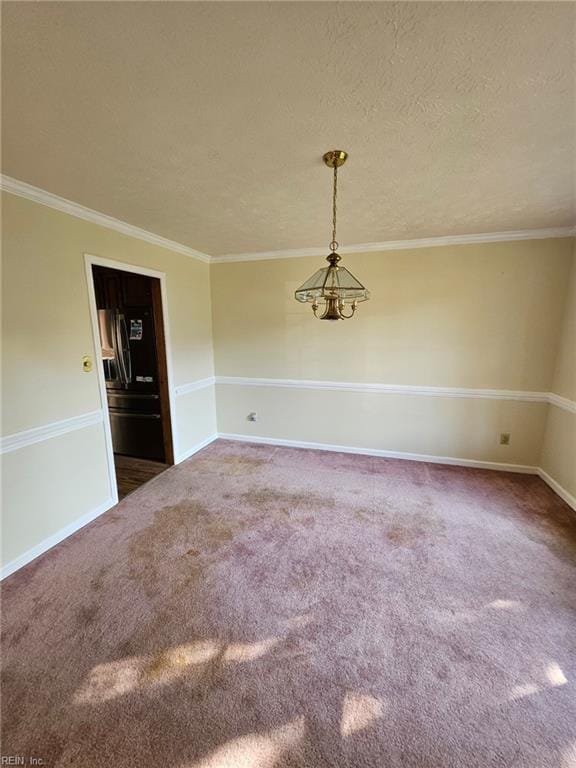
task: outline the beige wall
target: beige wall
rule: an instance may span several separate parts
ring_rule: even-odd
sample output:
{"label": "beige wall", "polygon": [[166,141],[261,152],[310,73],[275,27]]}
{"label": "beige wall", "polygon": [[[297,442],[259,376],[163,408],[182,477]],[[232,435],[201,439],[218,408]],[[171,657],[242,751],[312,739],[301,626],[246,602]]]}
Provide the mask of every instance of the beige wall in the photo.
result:
{"label": "beige wall", "polygon": [[[572,496],[576,497],[576,413],[570,411],[557,405],[550,405],[543,444],[541,464],[543,469]],[[571,274],[567,282],[566,297],[564,304],[564,312],[553,381],[551,389],[553,393],[572,401],[576,401],[576,240],[574,240]]]}
{"label": "beige wall", "polygon": [[[223,433],[351,447],[375,452],[385,451],[487,462],[502,462],[524,466],[536,465],[544,432],[547,405],[543,403],[529,403],[480,399],[449,398],[329,391],[288,389],[219,384],[217,390],[219,432]],[[514,436],[510,447],[497,444],[500,432],[509,432]],[[245,415],[256,410],[259,419],[257,423],[248,422]]]}
{"label": "beige wall", "polygon": [[[566,283],[571,268],[572,244],[569,238],[408,250],[346,256],[343,261],[372,291],[372,300],[362,305],[352,321],[330,323],[314,320],[309,306],[294,302],[293,291],[322,263],[317,257],[215,264],[212,269],[215,359],[217,376],[232,376],[548,392],[552,384]],[[537,403],[344,392],[333,393],[298,389],[277,389],[223,383],[217,387],[219,432],[233,433],[536,466],[539,461],[547,406]],[[510,447],[499,446],[499,434],[504,431],[512,434]],[[255,425],[245,420],[249,410],[259,413]]]}
{"label": "beige wall", "polygon": [[562,328],[559,341],[552,387],[552,391],[556,394],[572,400],[576,400],[576,238],[572,243],[572,257],[570,273],[566,282],[566,295],[563,306]]}
{"label": "beige wall", "polygon": [[110,499],[104,432],[101,425],[94,425],[7,453],[2,456],[2,508],[2,564],[6,565],[68,526],[100,509]]}
{"label": "beige wall", "polygon": [[567,411],[551,404],[549,408],[540,463],[543,470],[566,492],[576,499],[576,414]]}
{"label": "beige wall", "polygon": [[[94,353],[83,253],[165,272],[175,388],[214,375],[213,348],[219,376],[553,392],[576,400],[575,344],[576,308],[573,242],[565,239],[434,248],[347,256],[343,262],[366,283],[374,295],[351,322],[331,324],[314,320],[309,307],[294,302],[293,291],[322,263],[316,257],[209,265],[6,193],[3,197],[3,436],[10,435],[101,409],[96,372],[82,372],[81,356]],[[216,411],[219,432],[514,465],[543,466],[551,476],[574,494],[575,415],[547,404],[503,400],[247,386],[236,382],[198,390],[174,398],[178,454],[183,455],[216,432]],[[111,500],[103,425],[97,424],[3,454],[3,561],[8,563],[104,507]],[[500,431],[512,434],[509,448],[498,444]],[[256,424],[245,420],[250,410],[259,413]]]}
{"label": "beige wall", "polygon": [[[9,435],[101,409],[96,369],[86,375],[81,366],[82,355],[95,355],[90,318],[84,253],[165,272],[166,276],[167,306],[172,352],[174,387],[213,375],[209,265],[9,194],[2,195],[3,318],[3,436]],[[4,562],[8,562],[111,499],[102,425],[95,425],[4,454],[4,533],[3,548]],[[214,387],[175,398],[175,421],[178,438],[177,453],[184,454],[216,430]]]}
{"label": "beige wall", "polygon": [[4,295],[3,300],[3,435],[9,434],[100,408],[96,371],[86,375],[81,368],[81,355],[94,354],[84,259],[84,253],[166,272],[169,325],[175,387],[213,374],[209,269],[207,264],[9,194],[3,194],[3,223],[2,242]]}
{"label": "beige wall", "polygon": [[407,250],[346,256],[342,261],[372,292],[372,299],[360,307],[353,321],[331,323],[314,320],[309,305],[301,305],[293,299],[294,290],[323,263],[318,257],[215,264],[212,269],[216,374],[220,375],[307,379],[459,387],[546,391],[551,387],[564,292],[571,259],[571,240],[557,239]]}

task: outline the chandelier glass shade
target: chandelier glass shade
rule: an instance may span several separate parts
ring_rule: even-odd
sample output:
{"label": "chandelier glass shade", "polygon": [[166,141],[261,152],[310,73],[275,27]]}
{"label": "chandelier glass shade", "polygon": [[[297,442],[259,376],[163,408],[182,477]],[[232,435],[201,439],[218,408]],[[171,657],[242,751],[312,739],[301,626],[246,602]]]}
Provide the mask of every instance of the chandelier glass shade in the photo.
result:
{"label": "chandelier glass shade", "polygon": [[332,320],[347,319],[353,316],[359,303],[370,298],[369,291],[344,267],[338,265],[341,259],[337,253],[336,228],[337,174],[338,167],[344,164],[347,158],[347,153],[340,150],[334,150],[323,155],[324,164],[334,169],[333,198],[333,217],[332,240],[330,244],[330,254],[326,257],[330,266],[320,269],[309,278],[295,293],[296,300],[303,303],[311,303],[314,315],[323,320]]}
{"label": "chandelier glass shade", "polygon": [[[320,319],[332,320],[345,319],[353,315],[359,302],[369,299],[369,291],[344,267],[338,266],[341,257],[333,251],[327,258],[330,266],[320,269],[305,282],[295,293],[295,297],[298,301],[311,303],[314,315]],[[349,314],[344,314],[345,306],[349,306]],[[321,306],[322,314],[317,314]]]}

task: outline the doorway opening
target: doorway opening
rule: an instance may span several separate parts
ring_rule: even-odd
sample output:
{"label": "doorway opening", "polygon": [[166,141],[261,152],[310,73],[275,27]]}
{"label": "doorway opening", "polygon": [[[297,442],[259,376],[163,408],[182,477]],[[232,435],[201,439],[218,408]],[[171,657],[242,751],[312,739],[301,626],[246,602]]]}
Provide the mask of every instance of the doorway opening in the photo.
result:
{"label": "doorway opening", "polygon": [[133,271],[91,263],[91,269],[96,307],[99,341],[98,356],[103,375],[118,498],[121,499],[174,463],[174,457],[167,360],[167,350],[163,312],[161,282],[159,278]]}

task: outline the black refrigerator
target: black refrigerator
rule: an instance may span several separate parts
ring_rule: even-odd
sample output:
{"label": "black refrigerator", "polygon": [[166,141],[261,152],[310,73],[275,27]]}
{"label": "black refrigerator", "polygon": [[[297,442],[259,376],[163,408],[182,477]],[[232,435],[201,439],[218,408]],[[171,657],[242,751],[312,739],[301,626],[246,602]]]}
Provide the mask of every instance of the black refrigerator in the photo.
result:
{"label": "black refrigerator", "polygon": [[150,281],[154,278],[102,267],[93,267],[100,333],[102,362],[106,381],[107,396],[114,453],[165,462],[165,456],[158,375],[158,357],[155,333],[154,311]]}

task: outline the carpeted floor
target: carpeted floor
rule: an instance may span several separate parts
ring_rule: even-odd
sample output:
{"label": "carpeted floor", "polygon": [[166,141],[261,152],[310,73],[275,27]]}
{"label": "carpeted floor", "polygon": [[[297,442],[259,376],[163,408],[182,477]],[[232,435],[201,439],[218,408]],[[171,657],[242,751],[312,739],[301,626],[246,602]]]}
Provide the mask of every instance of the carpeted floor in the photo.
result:
{"label": "carpeted floor", "polygon": [[574,768],[576,764],[576,515],[536,477],[357,456],[217,441],[183,464],[169,469],[86,528],[3,583],[3,754],[42,758],[44,766],[139,768],[438,768]]}

